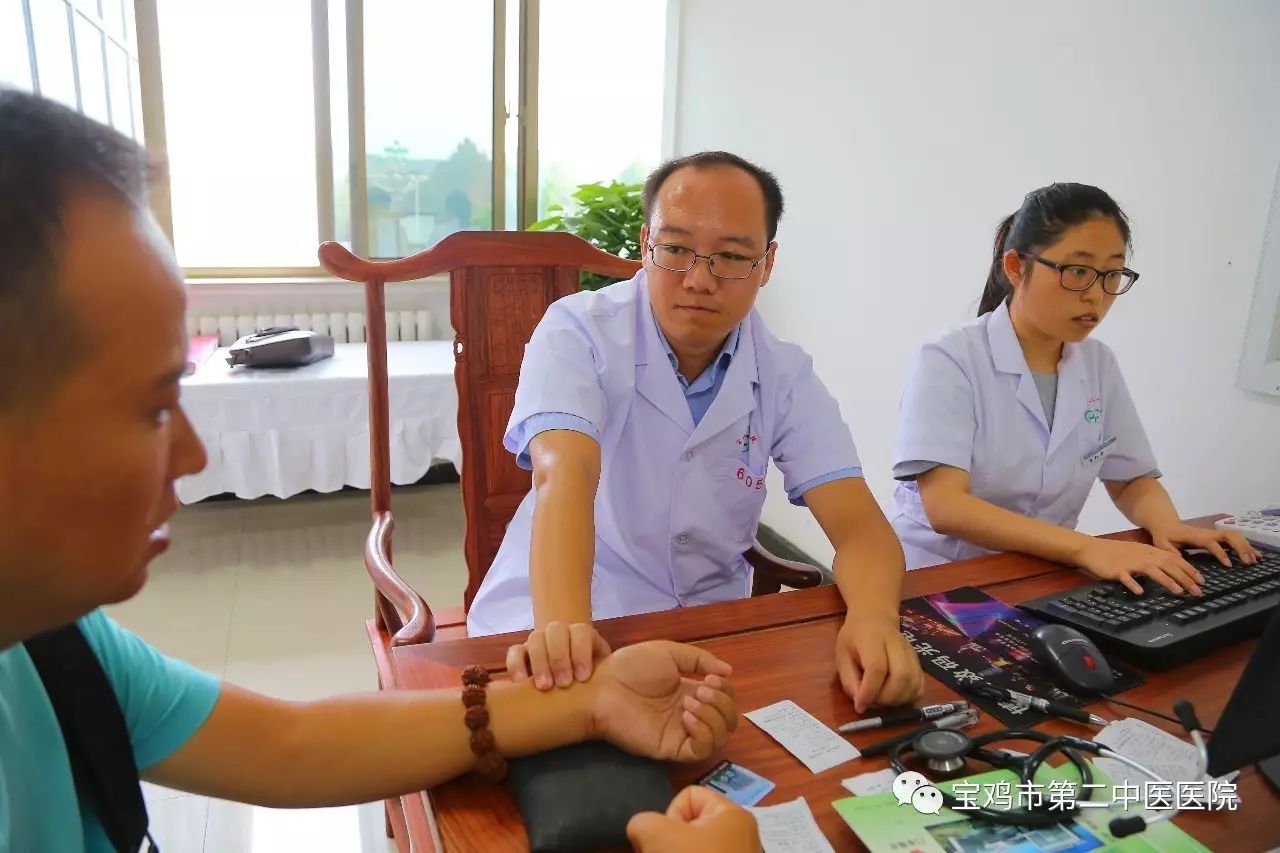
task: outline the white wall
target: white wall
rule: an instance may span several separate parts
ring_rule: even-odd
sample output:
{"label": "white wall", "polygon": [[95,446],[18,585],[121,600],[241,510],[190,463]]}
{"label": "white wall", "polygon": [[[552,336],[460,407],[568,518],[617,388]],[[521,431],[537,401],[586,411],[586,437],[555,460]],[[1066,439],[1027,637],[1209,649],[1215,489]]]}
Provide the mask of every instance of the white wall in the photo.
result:
{"label": "white wall", "polygon": [[[1098,335],[1116,350],[1178,507],[1187,516],[1280,501],[1280,400],[1238,390],[1235,380],[1280,144],[1280,2],[1091,1],[1087,2],[817,2],[813,0],[682,0],[675,147],[680,154],[713,147],[734,150],[776,171],[788,196],[778,264],[759,306],[772,329],[806,346],[853,428],[874,493],[887,509],[891,497],[890,457],[906,363],[924,338],[972,316],[989,262],[994,225],[1031,189],[1059,179],[1096,183],[1114,194],[1133,219],[1138,286],[1118,302]],[[764,520],[819,559],[832,552],[810,514],[787,507],[775,472]],[[1082,516],[1082,529],[1097,533],[1128,526],[1098,489]]]}

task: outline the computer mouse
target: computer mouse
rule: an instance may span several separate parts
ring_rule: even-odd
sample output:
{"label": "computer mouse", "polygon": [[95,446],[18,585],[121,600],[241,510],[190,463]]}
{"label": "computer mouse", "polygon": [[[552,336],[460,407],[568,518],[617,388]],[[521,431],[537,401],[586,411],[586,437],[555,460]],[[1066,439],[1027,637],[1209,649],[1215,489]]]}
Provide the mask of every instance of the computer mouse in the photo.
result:
{"label": "computer mouse", "polygon": [[1028,644],[1036,661],[1044,667],[1068,692],[1090,694],[1106,692],[1113,687],[1115,680],[1114,672],[1094,642],[1078,630],[1068,626],[1056,624],[1046,624],[1038,628],[1032,633]]}

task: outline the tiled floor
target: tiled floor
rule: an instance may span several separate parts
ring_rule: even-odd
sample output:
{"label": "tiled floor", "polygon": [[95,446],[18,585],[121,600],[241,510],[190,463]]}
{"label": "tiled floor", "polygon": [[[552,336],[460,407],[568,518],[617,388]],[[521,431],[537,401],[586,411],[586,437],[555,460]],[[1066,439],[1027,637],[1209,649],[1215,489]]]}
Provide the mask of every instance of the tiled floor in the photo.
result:
{"label": "tiled floor", "polygon": [[[375,671],[363,625],[372,610],[372,585],[364,571],[361,548],[368,528],[369,500],[366,492],[339,495],[206,503],[182,508],[171,524],[173,548],[153,564],[148,584],[135,599],[108,609],[114,618],[159,648],[238,685],[280,698],[303,700],[342,692],[376,690]],[[252,807],[145,785],[153,833],[164,853],[248,853],[252,851],[308,850],[314,853],[395,850],[385,837],[381,805],[294,811]],[[466,577],[461,548],[463,521],[457,484],[398,488],[392,496],[396,522],[394,549],[397,569],[433,606],[450,607],[460,605]]]}

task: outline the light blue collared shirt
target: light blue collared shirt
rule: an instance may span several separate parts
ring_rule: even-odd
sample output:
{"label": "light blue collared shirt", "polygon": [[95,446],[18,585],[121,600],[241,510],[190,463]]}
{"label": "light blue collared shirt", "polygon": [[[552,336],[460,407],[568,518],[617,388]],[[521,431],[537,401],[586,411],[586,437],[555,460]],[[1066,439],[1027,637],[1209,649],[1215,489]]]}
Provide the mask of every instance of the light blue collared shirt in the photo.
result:
{"label": "light blue collared shirt", "polygon": [[[655,318],[655,327],[685,397],[695,426],[699,423],[709,409],[722,386],[730,364],[737,350],[741,326],[735,326],[728,336],[719,353],[705,371],[691,382],[679,372],[677,356]],[[543,432],[560,429],[575,431],[587,435],[599,444],[600,434],[589,421],[579,416],[561,412],[544,412],[527,417],[518,427],[518,445],[521,449],[517,456],[517,464],[528,471],[532,466],[528,446],[534,437]],[[794,505],[805,506],[803,495],[813,488],[838,479],[863,477],[862,468],[843,468],[808,480],[789,492],[788,499]]]}

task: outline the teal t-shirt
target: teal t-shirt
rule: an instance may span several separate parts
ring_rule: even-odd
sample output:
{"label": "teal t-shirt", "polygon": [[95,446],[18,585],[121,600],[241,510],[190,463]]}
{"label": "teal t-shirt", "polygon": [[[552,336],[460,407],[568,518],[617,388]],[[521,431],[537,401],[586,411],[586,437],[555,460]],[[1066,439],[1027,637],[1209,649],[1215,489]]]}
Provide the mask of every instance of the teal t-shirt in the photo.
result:
{"label": "teal t-shirt", "polygon": [[[50,702],[26,649],[20,644],[0,650],[0,853],[37,853],[41,851],[109,853],[111,847],[89,805],[78,803],[66,747]],[[115,691],[128,726],[136,763],[140,772],[164,760],[182,746],[208,718],[220,693],[219,679],[165,656],[98,610],[81,619],[78,624],[98,658]]]}

